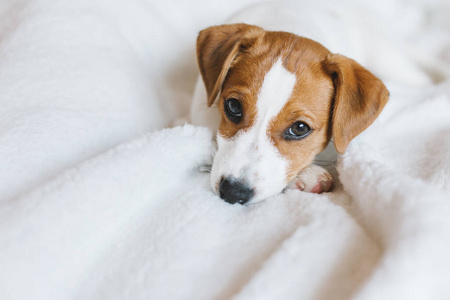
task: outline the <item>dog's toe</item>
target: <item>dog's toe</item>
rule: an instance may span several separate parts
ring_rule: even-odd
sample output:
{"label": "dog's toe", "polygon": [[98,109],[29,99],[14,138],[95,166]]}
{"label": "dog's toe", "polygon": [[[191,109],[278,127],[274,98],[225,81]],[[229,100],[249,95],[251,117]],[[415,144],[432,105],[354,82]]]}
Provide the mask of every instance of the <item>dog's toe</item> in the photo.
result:
{"label": "dog's toe", "polygon": [[333,189],[334,185],[332,175],[328,171],[321,167],[313,165],[306,168],[300,172],[294,180],[291,186],[305,192],[320,194],[325,192],[329,192]]}

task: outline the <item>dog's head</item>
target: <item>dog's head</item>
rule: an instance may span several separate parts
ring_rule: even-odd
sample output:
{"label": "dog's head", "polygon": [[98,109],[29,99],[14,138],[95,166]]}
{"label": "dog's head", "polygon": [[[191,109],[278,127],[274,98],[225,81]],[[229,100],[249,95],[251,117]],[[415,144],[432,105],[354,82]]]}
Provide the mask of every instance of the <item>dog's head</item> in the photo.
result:
{"label": "dog's head", "polygon": [[206,88],[208,107],[216,103],[222,117],[217,135],[218,149],[212,166],[211,181],[213,190],[230,203],[261,200],[281,192],[298,173],[312,162],[316,154],[322,151],[332,137],[337,152],[343,153],[351,140],[369,126],[378,116],[388,99],[388,91],[380,80],[353,60],[330,52],[317,42],[290,33],[266,31],[259,27],[243,24],[233,24],[207,28],[200,32],[197,42],[197,54],[200,71]]}

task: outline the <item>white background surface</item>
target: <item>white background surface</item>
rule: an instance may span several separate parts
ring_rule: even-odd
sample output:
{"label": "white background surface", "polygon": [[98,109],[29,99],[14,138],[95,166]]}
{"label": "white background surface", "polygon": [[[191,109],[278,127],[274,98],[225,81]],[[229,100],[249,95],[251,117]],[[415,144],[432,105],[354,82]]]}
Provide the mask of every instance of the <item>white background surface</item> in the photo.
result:
{"label": "white background surface", "polygon": [[[450,255],[450,85],[447,77],[450,61],[450,7],[447,2],[430,1],[416,2],[391,1],[363,2],[343,1],[339,8],[327,2],[311,4],[301,1],[291,3],[292,13],[317,21],[316,30],[328,33],[329,47],[359,60],[384,79],[391,93],[391,99],[384,112],[372,127],[352,142],[346,154],[339,159],[338,168],[343,185],[331,194],[315,195],[292,191],[256,205],[231,207],[209,191],[208,174],[198,172],[199,166],[210,160],[210,134],[207,130],[190,126],[155,132],[186,112],[196,78],[195,39],[198,31],[207,26],[219,24],[254,1],[36,1],[2,1],[0,9],[0,299],[450,299]],[[381,37],[359,45],[350,41],[365,41],[366,30],[357,23],[368,18]],[[319,17],[330,14],[337,16],[334,22],[341,27],[327,28]],[[280,23],[274,10],[274,27]]]}

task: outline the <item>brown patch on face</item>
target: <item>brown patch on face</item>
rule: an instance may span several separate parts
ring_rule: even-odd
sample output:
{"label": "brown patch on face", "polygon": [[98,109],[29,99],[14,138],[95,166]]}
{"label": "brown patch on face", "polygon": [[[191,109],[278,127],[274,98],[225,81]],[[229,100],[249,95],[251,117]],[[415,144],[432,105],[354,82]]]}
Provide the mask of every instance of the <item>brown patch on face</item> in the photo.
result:
{"label": "brown patch on face", "polygon": [[[319,44],[311,40],[303,38],[298,38],[296,42],[292,46],[291,51],[284,59],[284,67],[289,71],[296,74],[297,81],[292,94],[289,100],[280,112],[271,122],[269,126],[268,133],[280,153],[290,162],[286,180],[291,181],[302,169],[311,164],[316,154],[320,153],[327,145],[331,137],[330,119],[331,115],[333,95],[333,82],[323,69],[322,62],[330,52],[325,48]],[[312,130],[310,134],[304,138],[299,140],[284,140],[284,134],[297,120],[306,123]]]}
{"label": "brown patch on face", "polygon": [[[256,118],[257,110],[256,105],[259,91],[263,83],[265,74],[269,71],[275,61],[273,56],[274,48],[266,39],[266,35],[270,32],[266,32],[255,40],[252,46],[241,50],[233,62],[228,72],[223,85],[219,100],[217,104],[222,117],[219,127],[219,134],[225,138],[230,139],[240,131],[245,131],[253,125]],[[234,98],[240,101],[243,109],[243,119],[237,124],[228,119],[224,110],[224,101],[230,98]]]}
{"label": "brown patch on face", "polygon": [[[276,61],[280,58],[284,61],[284,66],[291,72],[296,74],[299,82],[306,85],[312,85],[308,95],[313,95],[315,82],[319,77],[312,74],[308,74],[308,78],[303,78],[305,76],[304,72],[309,72],[309,68],[320,68],[320,61],[325,58],[329,51],[319,44],[311,40],[297,36],[293,34],[284,32],[277,32],[263,31],[259,37],[254,39],[252,44],[240,49],[240,51],[235,57],[224,80],[221,93],[217,105],[222,116],[219,128],[219,134],[224,137],[230,139],[237,133],[242,130],[246,130],[252,126],[255,120],[257,111],[256,104],[259,92],[266,74],[271,68]],[[237,124],[229,120],[224,111],[224,101],[230,98],[238,99],[241,103],[243,108],[243,118],[241,122]],[[295,88],[296,98],[300,98],[304,90]],[[327,76],[322,70],[319,75]]]}
{"label": "brown patch on face", "polygon": [[[242,24],[211,27],[201,33],[198,40],[198,56],[200,69],[207,89],[209,106],[213,102],[217,93],[221,90],[217,105],[222,117],[219,128],[219,135],[230,140],[239,132],[248,130],[255,122],[257,112],[256,103],[265,75],[280,57],[286,69],[296,75],[297,81],[293,92],[289,100],[280,112],[270,123],[267,133],[279,151],[290,162],[287,178],[289,182],[298,172],[311,163],[315,156],[324,149],[333,135],[337,152],[342,153],[353,138],[373,122],[384,106],[388,98],[388,93],[381,81],[354,61],[343,56],[331,54],[326,48],[316,42],[290,33],[265,31],[259,27]],[[284,132],[296,121],[306,122],[312,130],[311,134],[300,140],[284,140]],[[228,119],[224,110],[224,100],[234,98],[240,100],[243,110],[243,117],[239,123],[235,123]]]}
{"label": "brown patch on face", "polygon": [[[266,32],[253,46],[237,56],[230,69],[224,83],[218,104],[222,116],[219,128],[219,134],[229,140],[241,130],[245,131],[253,125],[256,118],[258,94],[266,74],[280,57],[283,61],[283,66],[292,73],[296,74],[297,82],[289,101],[274,120],[269,125],[268,134],[281,154],[290,162],[287,178],[291,180],[298,172],[311,163],[315,155],[324,149],[330,138],[329,131],[329,122],[333,89],[332,79],[322,70],[321,63],[330,52],[318,43],[289,33],[279,32]],[[313,130],[312,134],[303,140],[295,141],[284,141],[284,133],[295,121],[302,121],[308,124]],[[229,120],[224,111],[224,101],[229,98],[235,98],[241,101],[243,109],[243,119],[237,124]]]}

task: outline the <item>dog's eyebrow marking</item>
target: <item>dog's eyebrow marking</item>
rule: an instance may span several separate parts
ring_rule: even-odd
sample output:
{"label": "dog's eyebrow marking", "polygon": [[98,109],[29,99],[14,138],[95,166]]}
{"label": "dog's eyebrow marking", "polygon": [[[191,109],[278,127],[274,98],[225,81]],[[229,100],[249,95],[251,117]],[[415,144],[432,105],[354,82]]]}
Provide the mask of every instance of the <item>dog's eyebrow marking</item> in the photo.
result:
{"label": "dog's eyebrow marking", "polygon": [[302,119],[305,121],[309,121],[314,120],[313,114],[309,111],[307,110],[295,110],[297,111],[292,111],[289,116],[289,120],[293,120]]}

